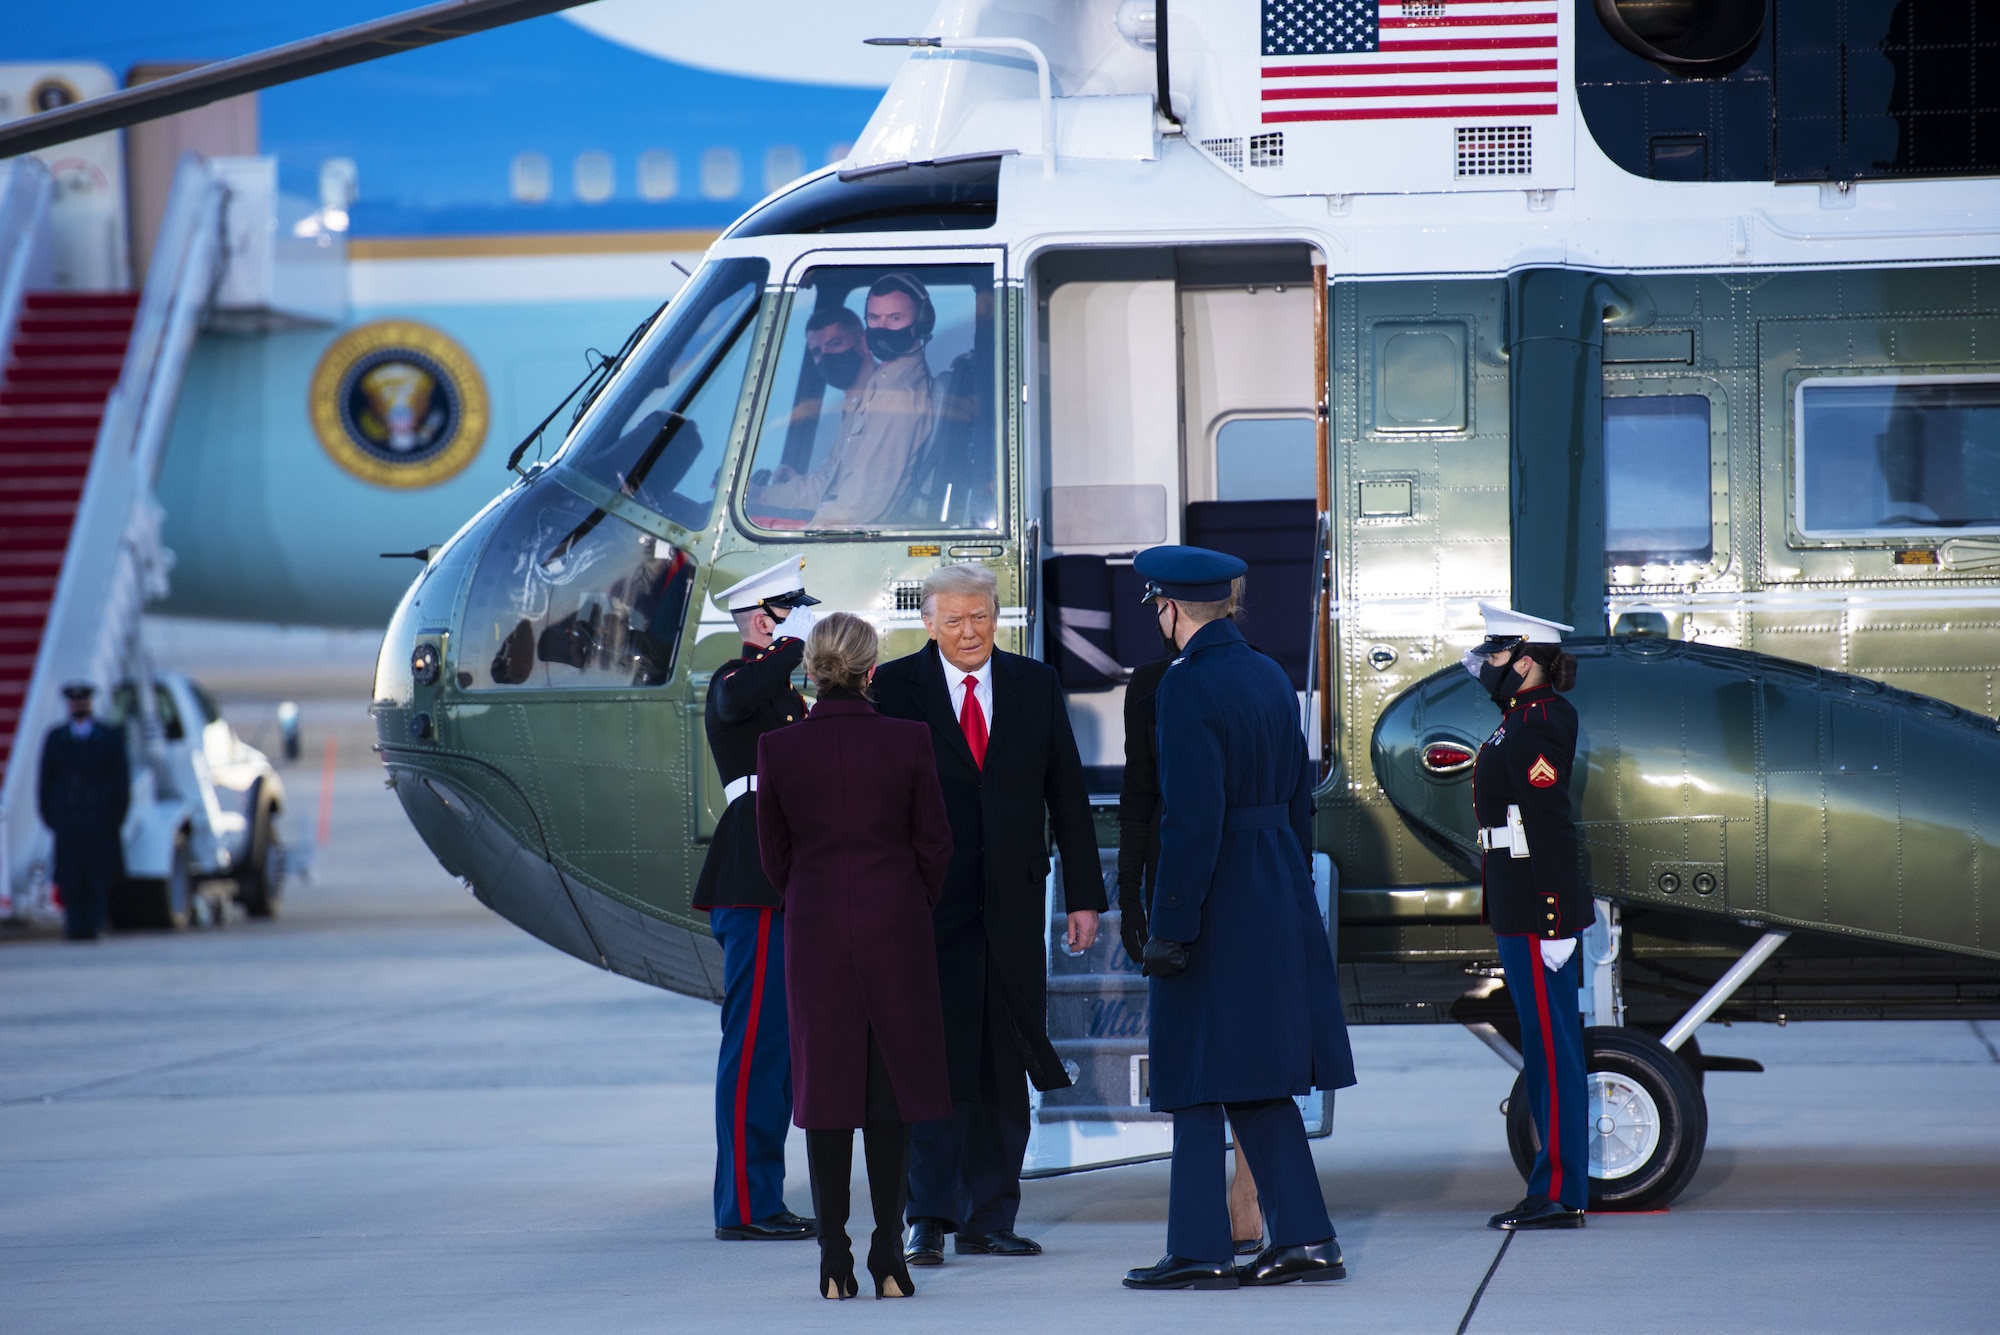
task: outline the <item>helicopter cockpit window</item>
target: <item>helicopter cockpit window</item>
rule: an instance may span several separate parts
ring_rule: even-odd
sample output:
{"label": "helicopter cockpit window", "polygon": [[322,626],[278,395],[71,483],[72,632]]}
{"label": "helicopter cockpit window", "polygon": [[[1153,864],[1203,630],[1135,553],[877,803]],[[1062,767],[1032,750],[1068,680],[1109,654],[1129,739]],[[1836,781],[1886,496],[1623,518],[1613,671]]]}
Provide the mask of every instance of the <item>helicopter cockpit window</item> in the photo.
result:
{"label": "helicopter cockpit window", "polygon": [[452,645],[460,688],[478,690],[509,687],[610,689],[665,684],[672,676],[677,645],[697,570],[691,555],[594,506],[547,477],[518,495],[500,521],[474,575],[461,628]]}
{"label": "helicopter cockpit window", "polygon": [[633,362],[608,389],[562,457],[564,462],[685,528],[699,530],[708,524],[719,484],[720,470],[749,364],[752,328],[769,266],[761,259],[732,259],[705,266],[663,316],[664,327],[636,352]]}
{"label": "helicopter cockpit window", "polygon": [[1711,467],[1711,403],[1703,394],[1604,397],[1602,403],[1607,563],[1621,565],[1669,564],[1709,561],[1714,549]]}
{"label": "helicopter cockpit window", "polygon": [[743,498],[743,512],[752,525],[766,530],[993,530],[999,523],[998,368],[993,268],[989,265],[815,267],[806,273],[792,302]]}
{"label": "helicopter cockpit window", "polygon": [[2000,380],[1960,378],[1900,379],[1864,377],[1809,380],[1798,385],[1796,408],[1798,527],[1808,537],[1900,537],[1924,531],[2000,532]]}

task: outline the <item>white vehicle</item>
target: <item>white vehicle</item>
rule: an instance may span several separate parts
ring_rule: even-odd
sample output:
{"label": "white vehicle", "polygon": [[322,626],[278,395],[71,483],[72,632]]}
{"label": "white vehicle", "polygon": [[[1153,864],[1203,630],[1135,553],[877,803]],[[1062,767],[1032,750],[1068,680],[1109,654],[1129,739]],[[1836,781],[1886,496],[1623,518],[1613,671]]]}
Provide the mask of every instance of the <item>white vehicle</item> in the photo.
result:
{"label": "white vehicle", "polygon": [[183,674],[162,671],[152,674],[152,700],[143,703],[134,681],[123,682],[114,694],[114,716],[127,724],[133,779],[132,802],[122,831],[127,878],[111,901],[113,927],[178,929],[199,918],[219,919],[231,894],[250,917],[273,917],[281,896],[285,859],[278,821],[285,802],[282,781],[267,756],[242,741],[206,690]]}

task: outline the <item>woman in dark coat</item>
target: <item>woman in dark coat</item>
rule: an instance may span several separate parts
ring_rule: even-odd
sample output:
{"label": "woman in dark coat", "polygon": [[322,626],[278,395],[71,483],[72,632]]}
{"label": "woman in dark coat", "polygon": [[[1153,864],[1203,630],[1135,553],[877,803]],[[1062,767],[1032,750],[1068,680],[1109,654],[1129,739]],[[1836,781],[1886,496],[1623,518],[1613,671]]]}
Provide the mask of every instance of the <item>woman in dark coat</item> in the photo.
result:
{"label": "woman in dark coat", "polygon": [[803,723],[766,734],[759,742],[758,824],[763,868],[784,900],[787,937],[786,976],[794,1083],[794,1120],[805,1132],[821,1249],[820,1294],[832,1299],[857,1293],[847,1223],[854,1128],[862,1128],[875,1224],[867,1264],[880,1298],[914,1293],[902,1253],[901,1230],[907,1189],[910,1122],[952,1116],[932,921],[950,859],[952,843],[927,725],[878,716],[866,696],[879,644],[871,625],[849,614],[831,614],[813,627],[803,660],[820,696]]}

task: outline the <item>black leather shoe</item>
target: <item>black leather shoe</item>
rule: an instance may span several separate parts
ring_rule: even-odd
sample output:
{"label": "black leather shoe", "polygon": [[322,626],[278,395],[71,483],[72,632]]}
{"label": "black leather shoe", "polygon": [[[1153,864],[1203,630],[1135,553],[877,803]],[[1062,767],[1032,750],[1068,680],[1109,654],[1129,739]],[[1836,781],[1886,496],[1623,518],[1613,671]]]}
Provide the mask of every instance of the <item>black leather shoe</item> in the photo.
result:
{"label": "black leather shoe", "polygon": [[1587,1224],[1585,1210],[1570,1208],[1544,1198],[1528,1197],[1511,1210],[1497,1214],[1489,1219],[1487,1226],[1505,1231],[1582,1228]]}
{"label": "black leather shoe", "polygon": [[1336,1237],[1317,1243],[1267,1247],[1253,1261],[1236,1269],[1239,1282],[1247,1286],[1267,1286],[1296,1282],[1328,1282],[1346,1278],[1344,1259]]}
{"label": "black leather shoe", "polygon": [[806,1240],[818,1236],[815,1220],[786,1211],[748,1224],[715,1228],[715,1238],[722,1240]]}
{"label": "black leather shoe", "polygon": [[1195,1261],[1167,1254],[1155,1266],[1128,1271],[1123,1281],[1125,1287],[1143,1290],[1171,1290],[1188,1289],[1211,1290],[1235,1289],[1239,1287],[1238,1271],[1231,1264]]}
{"label": "black leather shoe", "polygon": [[1043,1250],[1039,1243],[1008,1230],[1001,1230],[986,1234],[972,1234],[961,1230],[956,1235],[954,1249],[958,1255],[986,1255],[1020,1257],[1041,1255]]}
{"label": "black leather shoe", "polygon": [[940,1222],[932,1219],[916,1219],[911,1221],[904,1244],[903,1254],[906,1264],[914,1266],[937,1266],[943,1263],[944,1228]]}

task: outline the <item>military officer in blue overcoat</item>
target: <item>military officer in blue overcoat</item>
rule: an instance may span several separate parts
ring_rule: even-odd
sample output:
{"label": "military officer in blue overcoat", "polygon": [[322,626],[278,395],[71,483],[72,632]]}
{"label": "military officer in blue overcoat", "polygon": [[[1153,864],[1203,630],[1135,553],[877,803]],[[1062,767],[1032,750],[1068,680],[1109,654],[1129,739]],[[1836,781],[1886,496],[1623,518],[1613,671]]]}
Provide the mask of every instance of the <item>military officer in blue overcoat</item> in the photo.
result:
{"label": "military officer in blue overcoat", "polygon": [[1577,939],[1594,918],[1594,905],[1581,876],[1569,791],[1578,734],[1577,712],[1561,695],[1575,684],[1576,659],[1561,649],[1561,635],[1571,627],[1482,601],[1486,638],[1464,661],[1504,714],[1499,726],[1478,752],[1473,769],[1473,799],[1481,849],[1484,915],[1491,925],[1520,1025],[1524,1088],[1541,1142],[1523,1201],[1489,1219],[1490,1227],[1507,1230],[1583,1228],[1588,1200],[1587,1084],[1579,1001],[1582,965]]}
{"label": "military officer in blue overcoat", "polygon": [[792,684],[818,600],[805,593],[802,557],[791,557],[718,593],[743,637],[743,654],[717,667],[710,680],[705,707],[706,734],[728,802],[717,823],[696,887],[692,906],[709,914],[711,931],[723,952],[724,995],[716,1087],[717,1164],[714,1187],[715,1237],[724,1240],[800,1240],[816,1236],[815,1221],[791,1213],[784,1203],[785,1145],[793,1110],[785,971],[785,931],[781,897],[761,868],[757,822],[758,744],[761,736],[805,718],[806,702]]}
{"label": "military officer in blue overcoat", "polygon": [[[1182,651],[1162,677],[1156,700],[1161,845],[1142,960],[1150,981],[1150,1105],[1175,1117],[1167,1253],[1157,1265],[1128,1272],[1125,1284],[1140,1289],[1221,1288],[1343,1278],[1344,1262],[1323,1199],[1295,1096],[1352,1085],[1355,1078],[1328,937],[1315,900],[1309,861],[1312,776],[1292,687],[1278,663],[1250,647],[1229,617],[1244,561],[1206,548],[1151,548],[1134,560],[1162,627]],[[1252,1168],[1268,1221],[1269,1244],[1250,1264],[1234,1267],[1224,1172],[1225,1117]]]}

